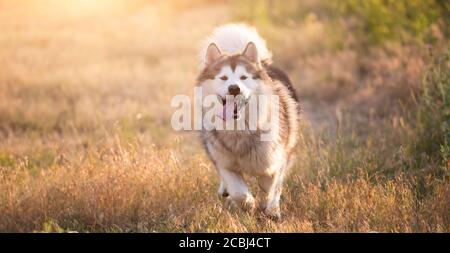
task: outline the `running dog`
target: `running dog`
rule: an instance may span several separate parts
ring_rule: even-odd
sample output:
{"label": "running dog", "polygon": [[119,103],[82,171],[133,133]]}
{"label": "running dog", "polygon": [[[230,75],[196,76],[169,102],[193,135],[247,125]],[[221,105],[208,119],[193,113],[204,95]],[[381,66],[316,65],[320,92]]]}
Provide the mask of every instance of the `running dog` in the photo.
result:
{"label": "running dog", "polygon": [[[215,166],[221,179],[219,194],[225,198],[227,202],[244,210],[252,210],[256,208],[256,202],[244,180],[243,174],[257,177],[263,195],[259,201],[260,208],[269,217],[277,219],[281,218],[280,203],[283,180],[291,162],[298,137],[299,113],[299,103],[292,85],[287,75],[281,70],[272,65],[272,54],[266,47],[266,43],[259,35],[255,29],[243,24],[228,24],[217,28],[206,40],[204,47],[200,52],[202,70],[197,79],[197,86],[202,88],[203,96],[212,95],[217,97],[220,107],[216,114],[216,120],[234,124],[244,123],[245,128],[229,130],[217,129],[203,129],[201,133],[201,139],[208,154]],[[258,101],[256,129],[249,129],[251,114],[248,101],[253,98]],[[279,100],[262,102],[261,95],[276,96]],[[272,137],[270,141],[261,140],[261,134],[268,134]],[[267,125],[274,120],[277,124],[267,131]],[[277,119],[272,116],[273,110],[278,110]]]}

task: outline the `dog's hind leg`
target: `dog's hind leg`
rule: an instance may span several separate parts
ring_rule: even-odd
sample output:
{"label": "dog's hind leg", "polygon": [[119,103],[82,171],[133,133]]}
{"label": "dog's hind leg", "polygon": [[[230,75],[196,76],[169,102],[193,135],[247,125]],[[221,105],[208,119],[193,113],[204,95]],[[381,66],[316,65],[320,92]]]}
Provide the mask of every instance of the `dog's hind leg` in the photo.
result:
{"label": "dog's hind leg", "polygon": [[233,202],[243,210],[253,210],[255,207],[255,200],[244,181],[242,174],[232,171],[225,169],[218,169],[225,186],[226,191]]}

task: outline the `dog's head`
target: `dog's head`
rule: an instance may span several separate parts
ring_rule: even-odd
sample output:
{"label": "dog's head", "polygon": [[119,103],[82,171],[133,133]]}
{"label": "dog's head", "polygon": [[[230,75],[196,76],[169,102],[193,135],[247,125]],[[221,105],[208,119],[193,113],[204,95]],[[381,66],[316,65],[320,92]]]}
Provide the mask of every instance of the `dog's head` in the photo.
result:
{"label": "dog's head", "polygon": [[199,77],[199,82],[202,86],[204,96],[211,95],[217,96],[218,100],[222,105],[222,109],[217,115],[225,121],[230,120],[236,120],[240,119],[241,114],[248,103],[250,97],[261,93],[263,82],[267,77],[259,59],[257,48],[253,42],[249,42],[241,54],[222,54],[219,48],[214,43],[210,44],[206,52],[205,67]]}

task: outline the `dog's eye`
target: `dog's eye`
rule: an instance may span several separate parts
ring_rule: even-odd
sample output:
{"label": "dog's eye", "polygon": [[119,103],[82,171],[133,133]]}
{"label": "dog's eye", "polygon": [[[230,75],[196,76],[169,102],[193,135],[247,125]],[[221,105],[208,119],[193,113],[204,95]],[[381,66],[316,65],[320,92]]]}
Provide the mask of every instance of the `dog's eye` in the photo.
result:
{"label": "dog's eye", "polygon": [[246,80],[247,78],[247,76],[243,75],[239,78],[242,80]]}
{"label": "dog's eye", "polygon": [[227,76],[223,76],[219,78],[224,81],[228,80],[228,77]]}

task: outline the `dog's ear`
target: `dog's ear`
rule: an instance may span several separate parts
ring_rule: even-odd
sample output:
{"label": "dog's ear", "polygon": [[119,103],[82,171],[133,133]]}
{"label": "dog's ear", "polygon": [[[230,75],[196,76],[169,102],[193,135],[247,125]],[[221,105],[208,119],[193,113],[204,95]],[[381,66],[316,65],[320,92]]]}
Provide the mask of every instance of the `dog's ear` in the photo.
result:
{"label": "dog's ear", "polygon": [[246,47],[243,52],[242,55],[252,62],[254,63],[258,63],[259,61],[258,52],[256,46],[253,42],[249,42],[246,46]]}
{"label": "dog's ear", "polygon": [[207,65],[209,65],[216,61],[216,60],[220,58],[221,54],[220,50],[219,49],[215,43],[211,43],[208,47],[206,52],[205,63]]}

